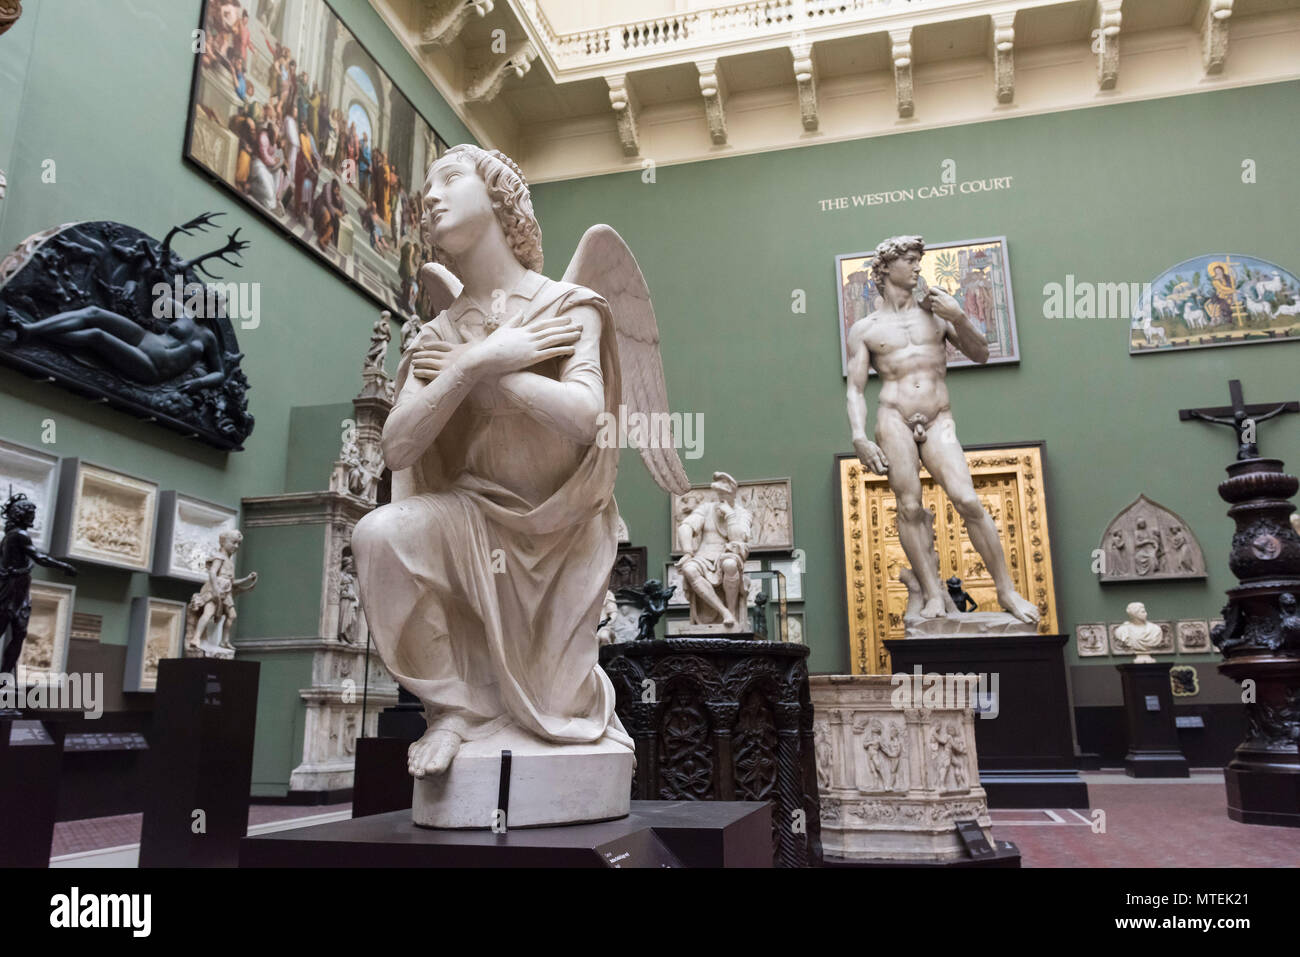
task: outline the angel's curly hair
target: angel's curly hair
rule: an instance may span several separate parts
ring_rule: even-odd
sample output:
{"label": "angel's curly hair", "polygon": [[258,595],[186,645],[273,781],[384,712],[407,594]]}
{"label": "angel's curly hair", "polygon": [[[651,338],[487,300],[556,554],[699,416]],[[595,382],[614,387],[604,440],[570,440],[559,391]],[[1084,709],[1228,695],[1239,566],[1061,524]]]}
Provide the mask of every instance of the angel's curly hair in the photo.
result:
{"label": "angel's curly hair", "polygon": [[[451,148],[435,162],[440,162],[448,158],[463,157],[472,162],[478,175],[486,186],[494,209],[510,246],[517,260],[527,269],[540,272],[543,265],[542,234],[534,212],[527,182],[518,166],[506,155],[496,150],[485,150],[470,144],[462,144]],[[455,261],[443,250],[434,246],[435,259],[455,274]]]}
{"label": "angel's curly hair", "polygon": [[874,257],[871,264],[871,276],[878,290],[882,290],[886,273],[891,263],[913,250],[923,255],[925,246],[922,237],[918,235],[904,235],[892,237],[881,242],[876,248]]}

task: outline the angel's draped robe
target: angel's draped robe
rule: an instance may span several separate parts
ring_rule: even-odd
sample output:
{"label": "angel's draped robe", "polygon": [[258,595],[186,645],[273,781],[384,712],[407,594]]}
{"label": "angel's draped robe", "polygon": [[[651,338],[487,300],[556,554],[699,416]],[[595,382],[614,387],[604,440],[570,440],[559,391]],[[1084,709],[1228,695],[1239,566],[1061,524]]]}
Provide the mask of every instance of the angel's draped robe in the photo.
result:
{"label": "angel's draped robe", "polygon": [[[631,741],[615,714],[613,685],[598,665],[597,626],[617,545],[614,487],[619,449],[576,443],[526,414],[505,396],[496,382],[485,378],[473,387],[431,446],[412,468],[394,473],[394,501],[361,519],[352,541],[366,619],[383,660],[396,679],[422,701],[431,730],[449,729],[468,741],[484,737],[512,724],[555,743],[591,743],[606,737],[631,749]],[[506,302],[508,316],[523,310],[529,326],[582,305],[596,308],[603,328],[598,343],[584,338],[572,357],[541,363],[528,371],[594,390],[607,412],[617,414],[620,392],[617,350],[608,304],[587,288],[549,280],[530,270]],[[486,317],[463,295],[424,328],[403,357],[397,374],[395,411],[419,401],[423,384],[409,373],[412,353],[436,339],[455,344],[472,341],[460,328]]]}

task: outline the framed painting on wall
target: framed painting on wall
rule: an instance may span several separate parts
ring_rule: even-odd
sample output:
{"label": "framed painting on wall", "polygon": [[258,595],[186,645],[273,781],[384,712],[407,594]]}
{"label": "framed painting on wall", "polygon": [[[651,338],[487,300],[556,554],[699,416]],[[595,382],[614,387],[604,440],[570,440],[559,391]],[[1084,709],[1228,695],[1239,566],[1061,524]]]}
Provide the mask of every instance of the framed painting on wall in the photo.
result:
{"label": "framed painting on wall", "polygon": [[[927,244],[921,264],[921,275],[926,285],[943,289],[955,298],[966,314],[985,335],[989,346],[989,357],[985,365],[1020,362],[1006,236],[962,241]],[[842,374],[847,376],[847,335],[853,323],[879,308],[880,297],[870,273],[874,251],[840,255],[835,260]],[[978,365],[947,343],[947,368],[954,368]]]}
{"label": "framed painting on wall", "polygon": [[1271,262],[1247,255],[1215,253],[1198,256],[1166,269],[1136,296],[1130,332],[1130,353],[1136,355],[1189,349],[1277,342],[1300,342],[1300,278]]}
{"label": "framed painting on wall", "polygon": [[[889,656],[883,640],[904,637],[903,618],[908,596],[906,588],[899,580],[899,569],[909,564],[899,539],[896,499],[885,477],[867,471],[853,453],[837,454],[835,463],[852,672],[856,674],[889,674]],[[1005,446],[969,446],[964,453],[978,497],[994,521],[1012,581],[1018,592],[1040,609],[1039,634],[1055,634],[1059,631],[1044,469],[1044,442]],[[981,611],[1000,611],[993,581],[967,534],[964,524],[942,489],[924,468],[920,473],[923,506],[934,515],[935,546],[939,559],[941,581],[956,575]]]}
{"label": "framed painting on wall", "polygon": [[420,239],[421,187],[428,167],[448,146],[324,0],[199,0],[202,49],[196,53],[184,149],[185,158],[310,251],[343,278],[398,315],[414,316],[418,267],[434,258]]}
{"label": "framed painting on wall", "polygon": [[[788,477],[775,479],[738,482],[737,502],[750,511],[752,519],[750,553],[792,551],[794,542],[791,481]],[[677,540],[677,529],[695,507],[705,501],[717,501],[717,492],[707,483],[694,485],[683,495],[672,495],[670,501],[670,552],[674,555],[681,555]]]}

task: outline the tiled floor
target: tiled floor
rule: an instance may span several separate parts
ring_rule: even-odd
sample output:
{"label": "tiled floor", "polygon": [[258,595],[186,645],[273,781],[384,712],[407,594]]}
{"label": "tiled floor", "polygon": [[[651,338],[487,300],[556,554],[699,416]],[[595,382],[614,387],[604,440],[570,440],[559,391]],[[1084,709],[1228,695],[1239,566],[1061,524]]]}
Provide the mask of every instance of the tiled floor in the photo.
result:
{"label": "tiled floor", "polygon": [[[141,813],[56,823],[51,856],[56,857],[67,854],[139,843],[142,821]],[[304,806],[254,804],[249,808],[249,826],[275,821],[314,816],[351,809],[349,803],[344,804]]]}
{"label": "tiled floor", "polygon": [[[1055,809],[991,810],[994,837],[1017,844],[1025,867],[1300,867],[1300,829],[1239,824],[1226,817],[1223,778],[1219,772],[1198,772],[1189,779],[1157,781],[1130,779],[1121,772],[1087,772],[1091,810]],[[139,843],[141,815],[135,814],[60,823],[56,825],[53,856]],[[349,804],[322,806],[252,805],[249,817],[250,825],[348,810]]]}
{"label": "tiled floor", "polygon": [[1088,785],[1091,810],[991,810],[994,837],[1015,843],[1020,849],[1023,867],[1163,867],[1174,868],[1217,867],[1300,867],[1300,828],[1244,825],[1227,818],[1223,775],[1218,772],[1197,772],[1190,779],[1158,780],[1129,778],[1121,772],[1093,772],[1084,775]]}

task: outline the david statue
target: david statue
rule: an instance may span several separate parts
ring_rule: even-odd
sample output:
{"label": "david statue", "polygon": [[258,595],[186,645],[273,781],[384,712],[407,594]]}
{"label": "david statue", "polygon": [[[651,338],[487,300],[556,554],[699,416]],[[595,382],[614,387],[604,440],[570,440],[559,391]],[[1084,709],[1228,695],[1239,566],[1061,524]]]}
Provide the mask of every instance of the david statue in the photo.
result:
{"label": "david statue", "polygon": [[[422,231],[437,260],[420,269],[421,294],[436,312],[402,354],[395,383],[396,399],[381,436],[384,459],[393,472],[393,501],[361,519],[351,542],[365,616],[383,661],[399,682],[421,700],[429,728],[408,752],[408,770],[415,779],[414,822],[423,826],[469,828],[563,824],[621,817],[629,812],[633,743],[615,713],[613,686],[598,665],[598,626],[617,547],[617,512],[613,497],[620,443],[596,440],[621,405],[644,414],[668,412],[657,326],[643,276],[622,239],[608,226],[593,226],[583,237],[562,282],[543,277],[541,235],[523,174],[504,154],[462,144],[431,165],[423,187]],[[659,486],[681,494],[690,487],[675,448],[640,448],[641,456]],[[511,751],[509,807],[499,807],[504,751]]]}
{"label": "david statue", "polygon": [[[924,247],[921,236],[902,236],[884,240],[877,248],[870,272],[882,299],[879,308],[854,323],[848,334],[847,409],[854,447],[862,464],[873,473],[886,475],[897,502],[898,535],[911,567],[899,575],[911,594],[904,627],[909,635],[921,621],[956,616],[956,610],[941,583],[934,541],[933,518],[922,504],[921,466],[926,467],[964,521],[970,539],[994,581],[998,602],[1016,620],[1029,626],[1039,621],[1039,609],[1015,591],[994,522],[978,498],[957,434],[946,383],[947,343],[977,363],[985,363],[989,354],[987,340],[950,294],[931,286],[917,293]],[[881,379],[874,442],[867,436],[867,406],[863,392],[872,366]]]}

